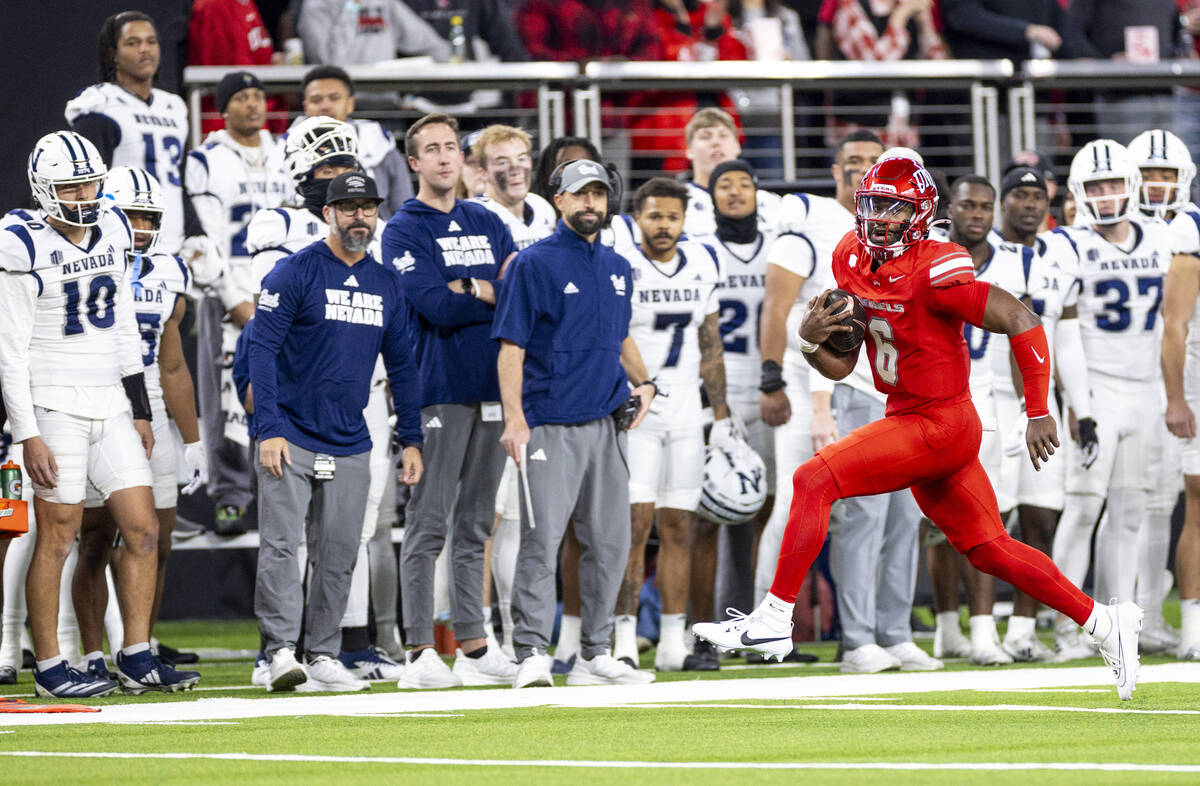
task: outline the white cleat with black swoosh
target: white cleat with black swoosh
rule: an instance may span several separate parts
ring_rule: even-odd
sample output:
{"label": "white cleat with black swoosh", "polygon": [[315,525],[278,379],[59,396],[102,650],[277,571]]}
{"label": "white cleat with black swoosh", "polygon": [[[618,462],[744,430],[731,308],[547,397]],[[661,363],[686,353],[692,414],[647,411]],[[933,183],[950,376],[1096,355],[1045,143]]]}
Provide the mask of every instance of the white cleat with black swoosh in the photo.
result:
{"label": "white cleat with black swoosh", "polygon": [[692,633],[698,638],[708,641],[722,649],[756,652],[768,657],[773,657],[780,661],[793,651],[792,626],[790,622],[785,627],[777,626],[757,616],[755,611],[748,615],[729,607],[725,612],[730,615],[730,619],[714,623],[697,623],[692,626]]}
{"label": "white cleat with black swoosh", "polygon": [[1112,623],[1111,630],[1104,640],[1099,642],[1100,653],[1106,663],[1113,670],[1118,694],[1121,700],[1129,701],[1135,689],[1140,665],[1138,644],[1139,636],[1143,623],[1144,612],[1136,603],[1129,601],[1118,604],[1110,604],[1107,608],[1107,613]]}

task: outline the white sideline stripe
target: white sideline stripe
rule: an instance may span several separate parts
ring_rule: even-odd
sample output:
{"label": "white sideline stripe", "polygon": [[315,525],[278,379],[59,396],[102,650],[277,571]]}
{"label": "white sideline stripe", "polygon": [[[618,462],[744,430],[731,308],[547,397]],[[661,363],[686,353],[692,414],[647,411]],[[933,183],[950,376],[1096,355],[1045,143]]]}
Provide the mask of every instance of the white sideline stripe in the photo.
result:
{"label": "white sideline stripe", "polygon": [[1200,710],[1149,710],[1112,708],[1087,708],[1060,706],[1020,705],[1007,704],[991,705],[941,705],[919,704],[863,704],[855,703],[833,704],[747,704],[727,703],[719,704],[697,703],[664,703],[660,704],[628,704],[621,707],[630,709],[647,708],[651,709],[670,708],[755,709],[820,710],[920,711],[972,712],[987,711],[1071,712],[1078,713],[1164,715],[1200,715]]}
{"label": "white sideline stripe", "polygon": [[240,725],[241,721],[219,721],[215,720],[197,721],[172,721],[150,720],[144,721],[128,720],[110,722],[119,725],[141,725],[164,726],[195,726],[218,725]]}
{"label": "white sideline stripe", "polygon": [[[349,716],[396,712],[451,712],[555,706],[588,708],[630,704],[808,699],[976,690],[980,687],[1015,690],[1074,687],[1105,687],[1115,707],[1119,704],[1108,668],[1098,663],[1090,666],[943,672],[898,672],[869,675],[825,675],[719,680],[683,680],[640,685],[513,690],[507,688],[343,694],[329,696],[249,697],[203,698],[191,701],[142,702],[132,697],[127,703],[104,706],[100,713],[0,714],[0,728],[89,723],[105,723],[123,720],[233,720],[245,718],[314,715]],[[1142,666],[1138,684],[1161,682],[1200,683],[1200,662],[1180,662]]]}
{"label": "white sideline stripe", "polygon": [[404,713],[384,713],[362,714],[355,717],[405,718],[446,718],[465,717],[465,713]]}
{"label": "white sideline stripe", "polygon": [[360,764],[366,763],[443,766],[575,768],[725,770],[873,770],[946,771],[1027,771],[1045,770],[1068,771],[1140,772],[1200,773],[1200,765],[1078,762],[749,762],[697,761],[673,762],[595,760],[536,760],[466,759],[411,757],[364,757],[282,754],[216,753],[54,752],[50,751],[0,751],[0,756],[19,758],[65,758],[199,760]]}

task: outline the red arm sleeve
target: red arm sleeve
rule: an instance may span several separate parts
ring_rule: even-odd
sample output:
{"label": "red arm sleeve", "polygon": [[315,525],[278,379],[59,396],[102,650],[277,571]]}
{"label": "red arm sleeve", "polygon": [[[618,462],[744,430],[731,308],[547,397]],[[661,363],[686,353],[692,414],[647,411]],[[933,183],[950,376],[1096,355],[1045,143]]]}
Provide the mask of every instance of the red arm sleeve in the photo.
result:
{"label": "red arm sleeve", "polygon": [[972,275],[969,280],[945,286],[934,286],[931,291],[931,308],[935,311],[961,320],[975,326],[981,326],[990,288],[988,283],[976,280]]}

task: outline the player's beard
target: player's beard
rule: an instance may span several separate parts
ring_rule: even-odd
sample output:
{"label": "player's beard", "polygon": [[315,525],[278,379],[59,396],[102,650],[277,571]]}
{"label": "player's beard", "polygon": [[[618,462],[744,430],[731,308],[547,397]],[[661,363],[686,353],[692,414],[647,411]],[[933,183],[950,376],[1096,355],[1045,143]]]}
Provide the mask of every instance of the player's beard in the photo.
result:
{"label": "player's beard", "polygon": [[[337,233],[340,241],[345,250],[352,253],[360,253],[367,250],[373,239],[371,228],[366,224],[359,221],[344,227],[338,226]],[[361,234],[351,231],[358,228],[367,230]]]}

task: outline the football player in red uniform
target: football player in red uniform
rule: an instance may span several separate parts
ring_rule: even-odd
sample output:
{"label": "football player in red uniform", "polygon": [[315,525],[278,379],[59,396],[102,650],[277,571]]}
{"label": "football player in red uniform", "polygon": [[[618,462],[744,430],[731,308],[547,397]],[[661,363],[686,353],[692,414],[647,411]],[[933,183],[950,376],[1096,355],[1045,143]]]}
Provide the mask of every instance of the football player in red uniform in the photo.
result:
{"label": "football player in red uniform", "polygon": [[[963,322],[1008,336],[1023,379],[1028,426],[1026,436],[1030,458],[1037,469],[1059,446],[1055,422],[1048,412],[1049,348],[1039,318],[1007,292],[976,280],[971,256],[957,244],[926,239],[929,223],[936,212],[937,191],[929,172],[909,159],[887,159],[870,169],[856,193],[856,230],[843,238],[833,253],[833,271],[838,286],[856,296],[867,313],[867,350],[877,389],[888,395],[886,415],[824,448],[793,473],[794,495],[773,584],[764,601],[748,616],[731,609],[732,620],[693,625],[693,634],[726,649],[750,650],[777,657],[792,651],[792,613],[798,589],[825,541],[831,504],[837,499],[910,489],[922,510],[976,568],[1000,578],[1076,621],[1094,638],[1115,674],[1119,697],[1130,700],[1136,682],[1142,610],[1132,602],[1109,606],[1096,602],[1068,581],[1047,555],[1008,536],[1001,521],[994,492],[978,459],[982,426],[968,390],[969,357],[963,336]],[[840,379],[852,373],[859,349],[839,354],[824,343],[833,333],[852,329],[841,324],[843,304],[824,305],[826,292],[811,302],[799,331],[807,361],[827,378]]]}

